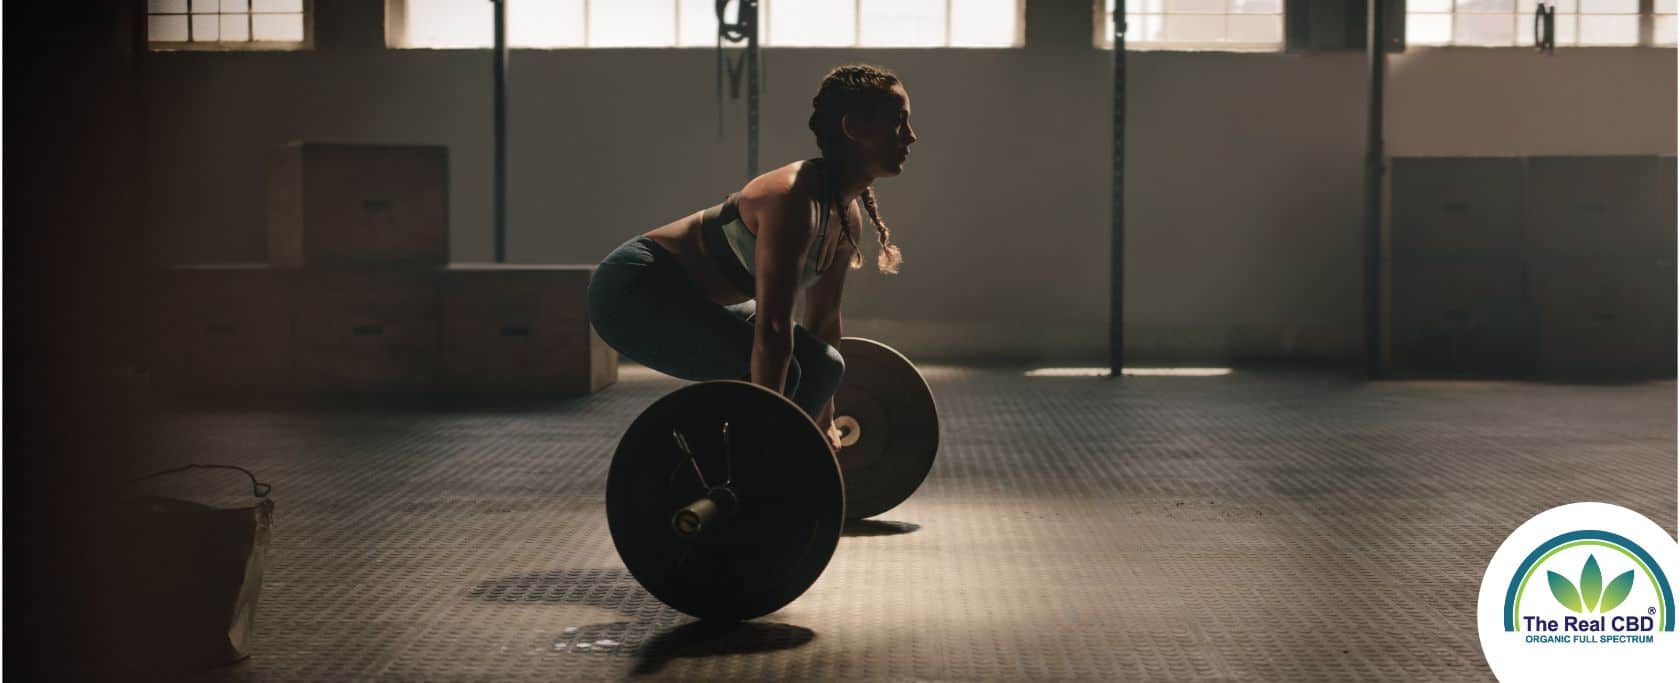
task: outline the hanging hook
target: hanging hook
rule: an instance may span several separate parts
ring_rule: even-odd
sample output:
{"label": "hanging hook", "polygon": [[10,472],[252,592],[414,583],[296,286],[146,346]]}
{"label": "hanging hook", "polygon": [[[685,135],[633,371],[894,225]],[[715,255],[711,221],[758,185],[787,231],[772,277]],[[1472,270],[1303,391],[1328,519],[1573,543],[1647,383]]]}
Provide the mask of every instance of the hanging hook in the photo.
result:
{"label": "hanging hook", "polygon": [[1537,3],[1534,18],[1534,43],[1537,51],[1546,54],[1553,54],[1555,50],[1555,6],[1543,2]]}

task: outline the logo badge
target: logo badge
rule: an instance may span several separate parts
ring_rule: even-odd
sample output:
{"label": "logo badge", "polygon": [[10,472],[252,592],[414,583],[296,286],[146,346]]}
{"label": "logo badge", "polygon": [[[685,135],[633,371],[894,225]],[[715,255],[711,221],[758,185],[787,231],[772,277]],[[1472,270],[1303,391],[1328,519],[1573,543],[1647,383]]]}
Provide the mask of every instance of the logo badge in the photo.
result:
{"label": "logo badge", "polygon": [[1478,626],[1484,654],[1495,675],[1504,681],[1571,680],[1611,673],[1646,674],[1671,673],[1675,663],[1675,602],[1670,571],[1680,571],[1680,546],[1659,526],[1632,510],[1604,503],[1577,503],[1547,510],[1519,526],[1498,549],[1484,574],[1478,604]]}

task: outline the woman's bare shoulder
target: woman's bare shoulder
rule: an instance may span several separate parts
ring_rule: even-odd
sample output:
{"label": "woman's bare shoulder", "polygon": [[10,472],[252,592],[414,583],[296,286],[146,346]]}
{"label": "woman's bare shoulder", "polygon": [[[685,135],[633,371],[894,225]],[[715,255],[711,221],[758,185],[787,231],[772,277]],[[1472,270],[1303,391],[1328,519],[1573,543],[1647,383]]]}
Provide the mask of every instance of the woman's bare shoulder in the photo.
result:
{"label": "woman's bare shoulder", "polygon": [[742,189],[737,198],[737,205],[744,219],[753,221],[748,227],[756,234],[760,217],[787,215],[809,205],[817,197],[819,181],[814,167],[806,161],[796,161],[765,173],[753,179]]}

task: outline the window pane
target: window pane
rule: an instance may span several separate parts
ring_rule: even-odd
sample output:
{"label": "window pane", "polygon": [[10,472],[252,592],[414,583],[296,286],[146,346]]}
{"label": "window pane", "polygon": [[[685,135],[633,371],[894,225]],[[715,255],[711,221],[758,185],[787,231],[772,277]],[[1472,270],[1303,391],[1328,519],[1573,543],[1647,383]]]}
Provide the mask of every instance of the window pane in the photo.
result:
{"label": "window pane", "polygon": [[303,18],[301,14],[253,14],[252,19],[252,39],[259,41],[271,41],[298,42],[303,40]]}
{"label": "window pane", "polygon": [[[714,0],[680,0],[679,9],[679,45],[687,47],[700,46],[715,46],[717,42],[717,27],[718,21],[714,6]],[[734,20],[734,12],[739,3],[731,3],[729,19]]]}
{"label": "window pane", "polygon": [[[187,0],[148,0],[148,13],[187,13]],[[185,40],[184,34],[181,40]]]}
{"label": "window pane", "polygon": [[1225,17],[1221,15],[1166,15],[1166,32],[1168,40],[1174,42],[1213,43],[1224,40]]}
{"label": "window pane", "polygon": [[[1407,9],[1408,13],[1450,13],[1452,9],[1454,0],[1409,0],[1407,4]],[[1408,33],[1408,41],[1410,37]]]}
{"label": "window pane", "polygon": [[1565,14],[1572,14],[1577,12],[1577,5],[1576,0],[1518,0],[1518,13],[1531,21],[1535,13],[1537,4],[1545,2],[1556,8],[1556,14],[1560,17]]}
{"label": "window pane", "polygon": [[676,40],[676,26],[675,3],[670,0],[612,0],[608,2],[593,2],[589,4],[588,23],[588,42],[591,47],[650,47],[674,45]]}
{"label": "window pane", "polygon": [[1510,14],[1515,11],[1515,0],[1457,0],[1456,5],[1458,13],[1501,13]]}
{"label": "window pane", "polygon": [[1281,16],[1245,16],[1237,15],[1228,18],[1229,41],[1237,43],[1262,44],[1274,44],[1283,41],[1283,22]]}
{"label": "window pane", "polygon": [[217,41],[219,36],[219,25],[218,16],[212,15],[191,15],[192,31],[192,42]]}
{"label": "window pane", "polygon": [[1655,0],[1654,7],[1654,12],[1658,14],[1675,14],[1677,9],[1677,0]]}
{"label": "window pane", "polygon": [[[509,0],[507,20],[507,39],[510,46],[544,48],[567,47],[583,47],[585,42],[584,0]],[[493,10],[485,13],[480,46],[488,47],[494,44]],[[465,0],[475,5],[483,5],[487,8],[492,4],[486,0]]]}
{"label": "window pane", "polygon": [[949,44],[954,47],[1008,47],[1016,45],[1019,0],[950,0],[951,14],[951,34]]}
{"label": "window pane", "polygon": [[239,13],[248,12],[250,8],[250,4],[249,0],[220,0],[219,5],[219,11],[226,13]]}
{"label": "window pane", "polygon": [[1461,45],[1478,45],[1503,46],[1515,44],[1516,28],[1515,14],[1460,14],[1455,17],[1454,29],[1455,33],[1453,43]]}
{"label": "window pane", "polygon": [[[1166,11],[1170,13],[1187,13],[1224,14],[1229,6],[1227,0],[1168,0]],[[1133,9],[1128,6],[1128,10]]]}
{"label": "window pane", "polygon": [[1128,43],[1158,43],[1166,40],[1162,15],[1128,15],[1126,22],[1127,33],[1125,37]]}
{"label": "window pane", "polygon": [[1637,14],[1639,10],[1639,0],[1580,0],[1580,13],[1585,14]]}
{"label": "window pane", "polygon": [[1408,14],[1406,21],[1406,39],[1408,43],[1420,45],[1445,45],[1450,43],[1452,36],[1452,15],[1440,14]]}
{"label": "window pane", "polygon": [[[303,0],[252,0],[252,12],[283,13],[303,13]],[[301,27],[301,16],[299,19]]]}
{"label": "window pane", "polygon": [[[451,0],[406,0],[407,47],[448,48],[469,48],[489,46],[493,40],[493,9],[490,2]],[[517,4],[510,7],[510,15],[517,11]]]}
{"label": "window pane", "polygon": [[1283,10],[1283,0],[1232,0],[1232,12],[1250,14],[1258,13],[1265,14],[1281,14]]}
{"label": "window pane", "polygon": [[250,27],[249,23],[251,15],[247,14],[225,14],[220,16],[220,39],[224,41],[250,41]]}
{"label": "window pane", "polygon": [[860,14],[860,28],[859,45],[866,46],[931,47],[945,45],[946,21],[945,0],[861,0],[859,4]]}
{"label": "window pane", "polygon": [[1655,16],[1653,44],[1661,46],[1676,46],[1676,16]]}
{"label": "window pane", "polygon": [[188,21],[186,15],[174,15],[170,16],[148,16],[148,37],[149,41],[166,42],[184,42],[188,40]]}
{"label": "window pane", "polygon": [[766,3],[769,16],[769,29],[765,44],[780,46],[852,46],[856,44],[855,16],[855,0],[770,0]]}
{"label": "window pane", "polygon": [[192,13],[216,13],[219,9],[219,0],[190,0],[191,10]]}
{"label": "window pane", "polygon": [[[1166,12],[1166,0],[1128,0],[1126,10],[1128,14],[1161,14]],[[1105,0],[1105,14],[1112,15],[1116,8],[1115,0]]]}
{"label": "window pane", "polygon": [[1638,43],[1639,19],[1638,15],[1580,15],[1579,20],[1579,45],[1634,45]]}

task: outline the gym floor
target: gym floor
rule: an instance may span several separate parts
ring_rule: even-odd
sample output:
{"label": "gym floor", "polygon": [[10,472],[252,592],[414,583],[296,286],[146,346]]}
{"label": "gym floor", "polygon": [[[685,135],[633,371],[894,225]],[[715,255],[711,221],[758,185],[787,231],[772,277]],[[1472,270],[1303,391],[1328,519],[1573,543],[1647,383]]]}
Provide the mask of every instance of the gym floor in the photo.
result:
{"label": "gym floor", "polygon": [[[1311,372],[1241,371],[1222,377],[1045,378],[1024,376],[1021,368],[923,367],[941,406],[942,446],[934,471],[912,499],[875,520],[850,527],[826,572],[801,599],[762,619],[725,629],[703,627],[655,601],[622,569],[607,532],[602,494],[612,448],[633,417],[678,382],[629,366],[617,384],[596,395],[545,405],[358,411],[199,411],[173,416],[164,427],[172,456],[204,454],[248,464],[274,485],[275,523],[251,658],[198,680],[542,680],[635,677],[681,680],[1030,680],[1489,680],[1472,619],[1480,574],[1503,536],[1533,514],[1558,504],[1594,499],[1630,507],[1671,530],[1676,524],[1675,384],[1671,381],[1591,385],[1447,381],[1369,383]],[[207,473],[170,484],[191,489],[211,481]]]}

